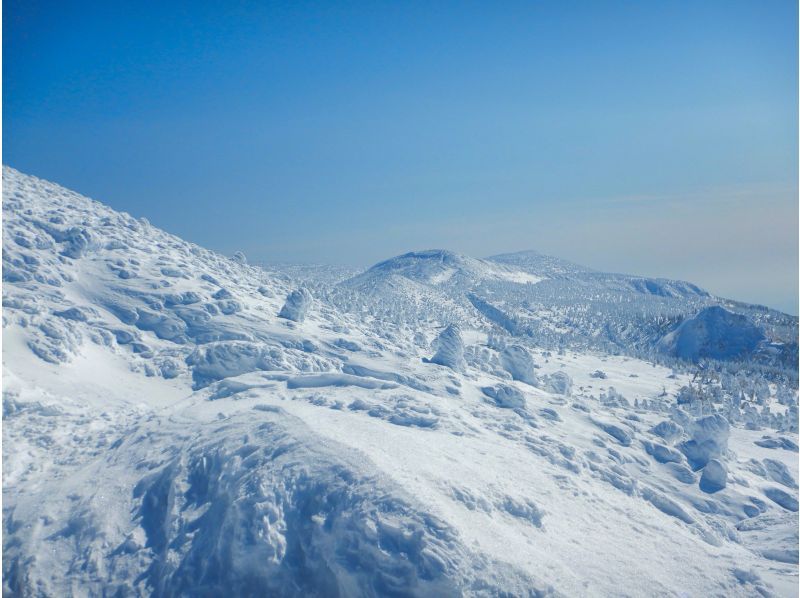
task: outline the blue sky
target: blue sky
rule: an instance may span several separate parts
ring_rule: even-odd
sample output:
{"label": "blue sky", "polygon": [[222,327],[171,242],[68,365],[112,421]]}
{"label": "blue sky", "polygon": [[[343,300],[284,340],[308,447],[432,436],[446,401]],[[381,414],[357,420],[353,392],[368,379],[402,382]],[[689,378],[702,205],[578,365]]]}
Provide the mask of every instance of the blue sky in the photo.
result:
{"label": "blue sky", "polygon": [[51,2],[8,0],[3,4],[3,163],[62,184],[200,244],[229,254],[242,249],[252,261],[313,261],[365,265],[413,249],[443,247],[478,256],[532,248],[604,270],[688,279],[720,294],[797,313],[797,162],[797,3],[789,1],[530,2]]}

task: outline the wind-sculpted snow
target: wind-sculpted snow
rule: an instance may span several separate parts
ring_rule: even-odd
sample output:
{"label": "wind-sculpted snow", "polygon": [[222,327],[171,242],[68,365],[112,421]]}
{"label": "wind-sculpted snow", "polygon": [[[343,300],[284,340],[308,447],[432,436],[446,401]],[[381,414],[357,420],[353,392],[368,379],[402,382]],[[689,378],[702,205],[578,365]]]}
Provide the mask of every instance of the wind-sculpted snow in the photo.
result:
{"label": "wind-sculpted snow", "polygon": [[[76,583],[92,594],[151,592],[163,596],[204,595],[457,595],[469,590],[496,591],[495,564],[477,557],[447,523],[421,511],[403,490],[395,487],[346,448],[321,451],[312,435],[293,417],[279,411],[260,411],[257,421],[245,414],[214,424],[174,419],[154,430],[138,425],[126,430],[101,459],[86,469],[104,484],[75,494],[68,479],[55,486],[72,495],[71,513],[64,513],[64,526],[55,515],[49,534],[35,533],[5,551],[5,585],[11,592],[26,594],[33,579],[47,580],[38,589],[56,596],[69,594]],[[503,568],[505,587],[521,590],[536,587],[536,581],[511,568]],[[22,559],[47,547],[67,553],[65,562],[44,557],[27,563]],[[102,511],[103,494],[123,498],[117,512]],[[13,519],[22,518],[44,504],[30,503],[15,505]],[[70,554],[70,545],[78,541],[89,549]]]}
{"label": "wind-sculpted snow", "polygon": [[[385,262],[354,278],[347,268],[255,266],[237,251],[229,260],[55,185],[5,169],[3,211],[3,589],[6,596],[129,595],[421,596],[798,595],[798,423],[796,352],[797,318],[713,297],[688,283],[601,273],[531,252],[479,260],[444,251],[415,252]],[[764,336],[738,357],[731,352],[684,359],[662,350],[661,339],[679,336],[717,304],[728,310],[696,347],[732,347],[743,331],[758,329]]]}

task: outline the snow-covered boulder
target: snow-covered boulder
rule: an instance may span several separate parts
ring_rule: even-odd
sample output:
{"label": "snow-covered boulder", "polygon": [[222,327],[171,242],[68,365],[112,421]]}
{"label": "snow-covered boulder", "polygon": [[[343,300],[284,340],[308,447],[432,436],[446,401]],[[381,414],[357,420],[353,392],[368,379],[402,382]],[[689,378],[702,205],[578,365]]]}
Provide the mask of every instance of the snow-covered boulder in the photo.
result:
{"label": "snow-covered boulder", "polygon": [[73,227],[66,232],[63,240],[66,244],[66,248],[62,251],[62,255],[76,259],[80,258],[87,250],[91,242],[91,236],[88,230],[82,227]]}
{"label": "snow-covered boulder", "polygon": [[291,292],[287,297],[286,301],[279,314],[278,317],[297,322],[303,322],[310,307],[312,300],[311,294],[306,288],[301,288]]}
{"label": "snow-covered boulder", "polygon": [[498,385],[494,387],[485,387],[481,389],[484,394],[491,399],[496,406],[504,408],[517,409],[524,409],[526,405],[526,401],[524,396],[520,391],[513,387],[505,385]]}
{"label": "snow-covered boulder", "polygon": [[708,493],[715,493],[725,488],[727,480],[727,469],[723,463],[716,459],[711,459],[704,468],[700,481],[700,489]]}
{"label": "snow-covered boulder", "polygon": [[440,333],[436,341],[436,353],[428,362],[445,366],[457,371],[462,371],[465,369],[464,346],[460,328],[457,324],[450,324]]}
{"label": "snow-covered boulder", "polygon": [[689,430],[691,438],[678,446],[684,454],[692,467],[696,471],[706,466],[710,459],[724,456],[727,450],[728,440],[730,433],[730,426],[728,420],[720,414],[713,414],[695,420]]}
{"label": "snow-covered boulder", "polygon": [[664,420],[650,429],[650,432],[662,438],[669,443],[671,443],[681,437],[684,431],[682,427],[674,421],[668,420]]}
{"label": "snow-covered boulder", "polygon": [[503,350],[501,354],[501,363],[504,369],[511,375],[512,379],[536,386],[538,380],[535,372],[533,359],[529,352],[525,347],[518,345],[510,345]]}
{"label": "snow-covered boulder", "polygon": [[567,396],[571,395],[573,382],[571,377],[565,372],[558,371],[551,374],[546,378],[545,385],[545,389],[552,394]]}
{"label": "snow-covered boulder", "polygon": [[665,463],[674,462],[679,463],[683,461],[683,455],[678,451],[660,443],[643,440],[642,443],[647,453],[651,455],[654,459],[660,463]]}
{"label": "snow-covered boulder", "polygon": [[719,454],[723,454],[726,450],[730,433],[730,426],[728,420],[720,414],[715,414],[702,417],[695,421],[691,431],[693,439],[699,443],[713,442]]}

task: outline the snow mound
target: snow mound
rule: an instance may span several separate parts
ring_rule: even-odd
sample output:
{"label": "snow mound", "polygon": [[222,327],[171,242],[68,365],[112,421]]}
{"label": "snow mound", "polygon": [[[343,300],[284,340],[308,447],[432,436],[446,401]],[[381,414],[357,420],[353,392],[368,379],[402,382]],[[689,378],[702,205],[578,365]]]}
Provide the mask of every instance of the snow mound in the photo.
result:
{"label": "snow mound", "polygon": [[502,408],[515,409],[524,409],[526,406],[526,400],[523,394],[516,388],[506,385],[498,385],[494,387],[485,387],[481,389],[486,396],[490,398],[495,405]]}
{"label": "snow mound", "polygon": [[761,329],[752,323],[746,316],[734,313],[720,306],[711,306],[703,309],[694,316],[685,320],[673,331],[664,336],[659,343],[659,347],[662,351],[681,358],[693,361],[704,358],[723,359],[745,355],[752,352],[765,337]]}
{"label": "snow mound", "polygon": [[723,463],[716,459],[711,459],[704,468],[700,481],[700,487],[704,492],[711,493],[717,492],[725,488],[727,483],[727,469]]}
{"label": "snow mound", "polygon": [[569,396],[572,392],[573,382],[572,378],[566,372],[556,371],[546,377],[545,382],[545,387],[548,392],[557,395]]}
{"label": "snow mound", "polygon": [[[258,417],[240,416],[187,436],[185,426],[170,424],[144,435],[134,428],[99,462],[88,471],[94,481],[74,495],[75,511],[49,535],[33,534],[4,551],[4,584],[9,592],[25,594],[36,579],[40,593],[67,596],[76,583],[90,594],[201,595],[459,595],[477,590],[498,593],[497,576],[503,574],[503,587],[519,592],[538,585],[535,580],[503,564],[478,560],[452,527],[416,507],[413,498],[381,477],[357,455],[340,446],[336,451],[320,451],[308,429],[278,410],[258,412]],[[62,562],[48,556],[66,550],[77,540],[91,548]],[[134,462],[150,463],[137,479],[119,458],[124,450]],[[118,496],[127,503],[125,511],[104,509],[103,496]],[[14,516],[21,518],[41,504],[18,504]],[[160,454],[154,447],[163,443],[173,448]],[[64,480],[64,491],[75,493]],[[29,555],[38,553],[40,558],[27,560]],[[128,508],[134,517],[126,522]]]}
{"label": "snow mound", "polygon": [[717,457],[724,457],[727,450],[730,428],[729,422],[718,413],[695,420],[690,429],[691,438],[682,443],[679,447],[686,457],[693,469],[697,470],[706,466],[710,459]]}

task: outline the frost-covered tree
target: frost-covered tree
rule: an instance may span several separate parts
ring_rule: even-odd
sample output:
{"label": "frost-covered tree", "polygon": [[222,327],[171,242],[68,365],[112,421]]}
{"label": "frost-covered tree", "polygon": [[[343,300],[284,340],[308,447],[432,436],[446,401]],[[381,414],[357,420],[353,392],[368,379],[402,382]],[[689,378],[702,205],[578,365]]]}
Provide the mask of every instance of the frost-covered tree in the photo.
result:
{"label": "frost-covered tree", "polygon": [[530,385],[536,386],[538,382],[533,359],[529,351],[524,347],[520,345],[510,345],[503,350],[500,357],[503,368],[510,374],[513,380],[517,380]]}
{"label": "frost-covered tree", "polygon": [[436,353],[428,362],[445,366],[457,371],[463,371],[466,365],[464,354],[464,345],[460,328],[457,324],[449,324],[439,335],[436,341]]}
{"label": "frost-covered tree", "polygon": [[300,288],[289,293],[285,303],[277,317],[283,318],[300,323],[303,322],[310,307],[312,300],[311,292],[304,288]]}

